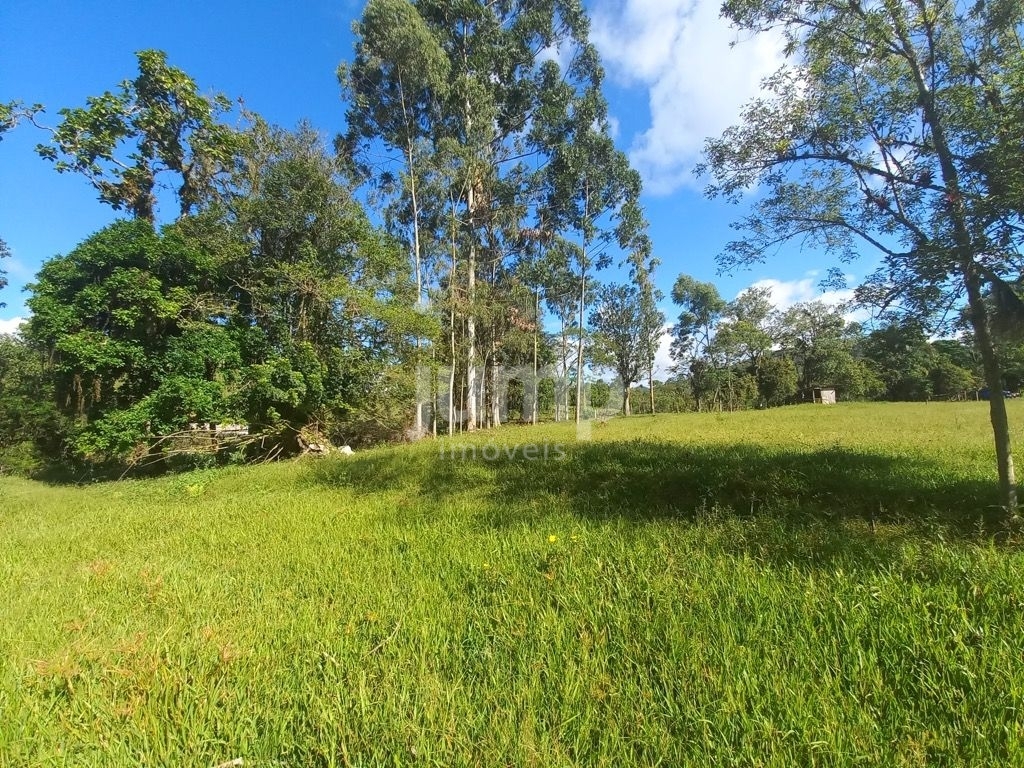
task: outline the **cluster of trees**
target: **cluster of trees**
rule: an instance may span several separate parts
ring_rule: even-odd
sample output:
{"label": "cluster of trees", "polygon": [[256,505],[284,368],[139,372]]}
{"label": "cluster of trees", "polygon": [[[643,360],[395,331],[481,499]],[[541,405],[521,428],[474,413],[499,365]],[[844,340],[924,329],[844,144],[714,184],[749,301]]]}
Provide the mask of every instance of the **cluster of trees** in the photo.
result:
{"label": "cluster of trees", "polygon": [[[103,466],[166,459],[167,439],[197,424],[243,422],[261,441],[249,441],[248,452],[296,451],[303,441],[351,443],[499,425],[508,415],[502,369],[559,370],[536,398],[520,398],[519,417],[536,421],[547,404],[556,419],[582,418],[588,359],[605,361],[632,380],[651,372],[662,321],[650,273],[655,266],[639,201],[640,179],[611,139],[601,86],[603,74],[581,4],[568,0],[495,4],[370,0],[358,25],[355,57],[337,73],[348,102],[347,127],[329,148],[311,127],[282,131],[220,96],[208,98],[158,50],[138,53],[139,75],[80,107],[60,110],[61,120],[37,151],[59,171],[84,175],[103,202],[128,216],[46,263],[29,289],[31,317],[17,338],[4,340],[1,384],[8,417],[0,436],[0,451]],[[25,119],[39,126],[41,108],[8,103],[0,114],[3,130]],[[601,285],[595,276],[618,256],[632,276],[628,285]],[[362,201],[378,209],[380,226],[373,226]]]}
{"label": "cluster of trees", "polygon": [[145,187],[97,177],[111,203],[138,212],[87,238],[69,253],[46,261],[30,288],[30,318],[17,339],[6,339],[0,353],[0,380],[5,416],[0,438],[21,462],[32,452],[37,459],[104,465],[158,460],[164,452],[158,441],[195,423],[243,422],[265,438],[255,451],[295,451],[303,429],[330,436],[344,431],[366,439],[388,437],[400,426],[405,413],[388,412],[402,396],[412,400],[411,338],[430,331],[429,319],[417,311],[409,266],[400,249],[372,225],[348,187],[339,182],[336,159],[310,129],[288,132],[272,129],[254,117],[254,126],[230,139],[238,144],[230,158],[215,174],[216,186],[201,190],[211,198],[199,208],[157,228]]}
{"label": "cluster of trees", "polygon": [[[639,200],[640,180],[610,136],[598,53],[589,41],[588,18],[579,0],[516,0],[512,2],[452,4],[446,0],[370,0],[358,25],[355,60],[338,71],[348,102],[348,129],[339,142],[359,179],[373,188],[390,231],[406,243],[412,257],[417,293],[434,311],[442,329],[437,338],[417,340],[417,361],[442,371],[454,396],[428,429],[500,425],[500,369],[557,366],[559,381],[555,417],[581,419],[587,348],[604,349],[629,381],[652,369],[657,334],[652,330],[638,339],[617,336],[624,301],[630,328],[661,328],[651,276],[654,263]],[[628,263],[633,285],[597,289],[596,273],[610,265],[616,252]],[[425,409],[417,405],[413,430],[426,432]],[[591,319],[598,337],[587,337],[587,311],[598,300]],[[558,326],[553,338],[544,338],[546,316]]]}
{"label": "cluster of trees", "polygon": [[[686,384],[692,409],[725,410],[772,406],[810,400],[816,387],[834,387],[842,400],[893,400],[974,399],[985,387],[984,366],[970,337],[967,319],[961,319],[961,332],[954,338],[931,340],[923,324],[906,319],[864,325],[846,319],[850,308],[817,302],[799,303],[782,312],[773,305],[767,288],[751,288],[730,303],[721,298],[715,286],[684,275],[674,285],[673,300],[683,308],[673,331],[672,353],[681,374],[677,382]],[[1000,353],[1004,363],[1004,387],[1016,390],[1024,383],[1024,343],[1012,336],[1000,341]]]}

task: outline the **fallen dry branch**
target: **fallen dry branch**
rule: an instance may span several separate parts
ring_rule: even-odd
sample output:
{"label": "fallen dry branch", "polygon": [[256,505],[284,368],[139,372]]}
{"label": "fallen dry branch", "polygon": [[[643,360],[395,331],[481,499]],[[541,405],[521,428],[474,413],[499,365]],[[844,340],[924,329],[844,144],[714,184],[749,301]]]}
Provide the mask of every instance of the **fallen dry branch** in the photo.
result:
{"label": "fallen dry branch", "polygon": [[[224,435],[212,430],[185,429],[157,437],[150,442],[140,451],[128,461],[124,471],[121,475],[122,479],[133,471],[147,468],[165,461],[175,456],[206,454],[217,455],[227,451],[234,451],[247,448],[257,444],[264,445],[268,439],[276,437],[276,433],[260,433],[244,435]],[[248,463],[260,463],[278,457],[283,450],[283,442],[274,439],[269,456],[261,456]]]}

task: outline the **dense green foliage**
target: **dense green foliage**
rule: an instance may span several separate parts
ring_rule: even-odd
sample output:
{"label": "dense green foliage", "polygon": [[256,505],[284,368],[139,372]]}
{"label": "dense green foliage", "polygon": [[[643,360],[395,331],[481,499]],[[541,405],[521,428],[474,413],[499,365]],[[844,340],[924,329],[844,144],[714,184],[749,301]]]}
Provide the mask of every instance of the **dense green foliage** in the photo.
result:
{"label": "dense green foliage", "polygon": [[[441,4],[380,1],[369,4],[358,27],[355,59],[338,73],[351,103],[337,158],[307,125],[290,134],[241,109],[243,130],[226,125],[230,101],[202,95],[197,84],[159,51],[138,52],[139,75],[78,107],[59,110],[61,120],[37,151],[60,171],[80,173],[97,189],[101,201],[134,217],[87,238],[75,251],[46,263],[31,288],[32,319],[23,336],[26,349],[42,355],[62,428],[42,455],[85,467],[166,466],[169,454],[202,445],[219,450],[215,424],[242,424],[252,438],[232,457],[272,456],[330,442],[365,443],[432,431],[498,424],[512,412],[502,400],[501,368],[533,365],[534,377],[555,358],[553,339],[543,332],[542,306],[563,309],[557,419],[584,408],[585,309],[591,302],[591,273],[611,263],[610,247],[623,248],[641,290],[634,295],[646,318],[657,317],[649,276],[653,263],[638,200],[640,180],[609,136],[600,65],[582,7],[571,2],[509,7],[470,3],[454,10]],[[375,230],[352,192],[353,181],[369,183],[389,237]],[[365,155],[382,149],[401,158],[404,174],[371,174]],[[179,206],[172,220],[158,226],[158,189],[171,188]],[[3,130],[40,112],[11,102],[0,115]],[[650,322],[637,364],[652,370],[655,328]],[[540,51],[562,44],[570,62],[564,71]],[[539,418],[539,405],[519,393],[519,418]],[[215,461],[210,451],[192,451],[191,461]],[[410,260],[390,237],[409,243]]]}
{"label": "dense green foliage", "polygon": [[190,331],[206,323],[202,302],[195,299],[213,289],[217,271],[206,255],[189,248],[178,235],[157,233],[149,222],[138,220],[119,222],[90,237],[68,255],[49,260],[40,271],[27,304],[33,313],[24,333],[29,343],[47,352],[52,369],[55,401],[65,416],[79,426],[69,438],[72,450],[96,459],[129,453],[147,432],[158,435],[184,425],[175,424],[179,412],[182,419],[220,420],[224,406],[214,374],[205,387],[200,377],[193,388],[177,386],[190,372],[180,358],[194,351]]}
{"label": "dense green foliage", "polygon": [[57,407],[52,376],[43,356],[13,336],[0,335],[0,474],[34,474],[45,468],[46,462],[62,455],[61,439],[65,426]]}
{"label": "dense green foliage", "polygon": [[[683,309],[675,326],[672,353],[698,410],[729,410],[770,406],[809,400],[816,387],[834,387],[842,400],[892,400],[973,399],[983,386],[984,374],[981,362],[967,338],[929,341],[922,324],[892,321],[866,326],[846,319],[847,306],[831,306],[818,302],[797,304],[782,312],[774,308],[765,289],[752,288],[730,303],[720,298],[714,286],[683,275],[677,282],[673,298]],[[1014,364],[1024,349],[1019,340],[1005,340],[1001,354],[1007,362],[1008,386],[1020,385],[1019,366]]]}
{"label": "dense green foliage", "polygon": [[[996,546],[974,532],[974,523],[994,501],[984,403],[797,406],[761,412],[613,419],[587,443],[576,443],[567,424],[506,429],[506,445],[536,441],[563,445],[564,460],[482,459],[489,435],[413,446],[372,450],[344,459],[198,472],[171,478],[74,488],[0,477],[0,535],[8,544],[0,595],[0,764],[215,765],[240,757],[248,765],[528,765],[1016,765],[1024,758],[1021,721],[1024,669],[1020,655],[1024,561],[1015,540]],[[1018,403],[1010,403],[1015,425],[1024,417]]]}
{"label": "dense green foliage", "polygon": [[[32,313],[21,344],[10,340],[4,358],[43,354],[48,388],[38,393],[13,387],[11,395],[35,404],[43,394],[61,414],[63,429],[54,435],[38,423],[29,431],[44,435],[41,455],[100,467],[142,463],[162,465],[172,445],[165,440],[195,424],[241,423],[266,438],[249,446],[249,453],[295,452],[303,430],[339,443],[386,439],[400,434],[406,417],[391,406],[411,394],[413,373],[401,365],[410,335],[430,325],[414,311],[415,297],[406,262],[388,239],[375,230],[338,175],[333,159],[309,129],[291,133],[270,128],[257,119],[252,130],[237,138],[241,151],[215,205],[158,230],[145,218],[117,222],[87,239],[70,253],[45,263],[27,300]],[[25,424],[12,425],[3,440],[24,443]],[[201,452],[192,461],[218,460]],[[27,414],[27,403],[14,409]]]}
{"label": "dense green foliage", "polygon": [[226,328],[236,337],[241,365],[237,415],[258,430],[283,426],[295,433],[310,424],[333,440],[356,442],[398,436],[407,418],[414,374],[408,361],[412,335],[430,332],[431,322],[414,309],[417,300],[408,264],[394,243],[374,229],[348,187],[339,182],[336,162],[313,130],[304,127],[294,134],[270,128],[258,121],[248,138],[252,148],[241,158],[224,206],[214,206],[207,217],[189,227],[197,241],[223,245],[225,289],[229,305]]}

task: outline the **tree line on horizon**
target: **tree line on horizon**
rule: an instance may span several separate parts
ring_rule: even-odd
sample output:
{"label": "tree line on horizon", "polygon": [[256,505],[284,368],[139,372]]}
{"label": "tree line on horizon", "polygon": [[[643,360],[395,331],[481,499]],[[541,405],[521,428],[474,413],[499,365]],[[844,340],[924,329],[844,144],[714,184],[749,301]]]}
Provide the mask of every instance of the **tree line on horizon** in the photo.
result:
{"label": "tree line on horizon", "polygon": [[[815,388],[834,388],[841,401],[910,401],[987,399],[984,372],[965,317],[958,315],[947,338],[931,338],[925,325],[905,318],[863,323],[852,318],[850,303],[800,302],[780,311],[772,302],[770,288],[749,288],[732,301],[723,300],[715,285],[682,274],[673,288],[672,297],[683,309],[673,330],[671,351],[677,373],[674,400],[661,397],[662,410],[735,410],[767,407],[812,401]],[[1024,383],[1024,344],[1018,339],[1004,339],[999,349],[1005,364],[1003,385],[1016,393]]]}
{"label": "tree line on horizon", "polygon": [[[501,423],[499,369],[556,366],[561,382],[551,407],[555,419],[583,419],[587,371],[603,365],[616,374],[625,409],[635,382],[654,394],[654,357],[664,324],[652,275],[657,264],[640,201],[641,180],[610,136],[602,70],[585,10],[577,0],[506,0],[490,3],[443,0],[370,0],[355,27],[355,55],[337,71],[347,110],[344,129],[328,147],[310,126],[281,130],[243,109],[239,117],[225,97],[208,98],[159,51],[140,51],[138,77],[68,110],[38,152],[59,171],[83,175],[101,200],[129,216],[43,266],[28,302],[32,313],[17,351],[43,361],[38,391],[48,391],[51,448],[65,460],[108,462],[148,449],[159,434],[198,421],[243,418],[281,452],[294,450],[305,430],[327,439],[371,440],[493,426]],[[1020,287],[1024,230],[1024,8],[1017,1],[726,0],[721,15],[739,31],[782,33],[788,57],[730,129],[708,140],[698,173],[708,180],[707,195],[752,205],[719,260],[725,270],[761,262],[788,241],[813,246],[848,262],[869,252],[879,265],[855,293],[858,305],[873,308],[878,326],[857,333],[823,308],[789,313],[775,337],[757,292],[727,304],[684,274],[671,296],[681,310],[672,345],[695,408],[778,403],[791,385],[832,384],[857,397],[944,396],[969,380],[988,389],[1000,490],[1007,515],[1017,509],[1016,484],[1005,401],[1024,313]],[[41,109],[14,103],[0,107],[0,128],[37,119]],[[927,342],[950,316],[962,323],[961,342]],[[427,406],[443,377],[454,394],[445,414]],[[604,285],[598,275],[617,260],[630,280]],[[171,197],[177,214],[157,226],[158,204]],[[426,395],[412,381],[424,369],[436,372]],[[539,404],[520,418],[538,420]]]}

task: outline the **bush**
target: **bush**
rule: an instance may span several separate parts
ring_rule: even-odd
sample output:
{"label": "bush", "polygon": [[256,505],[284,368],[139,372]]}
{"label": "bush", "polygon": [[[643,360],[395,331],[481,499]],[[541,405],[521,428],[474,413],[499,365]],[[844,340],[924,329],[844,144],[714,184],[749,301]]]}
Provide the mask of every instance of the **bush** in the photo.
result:
{"label": "bush", "polygon": [[46,462],[38,455],[35,445],[30,441],[25,441],[0,448],[0,475],[13,475],[29,477],[39,474],[46,466]]}

